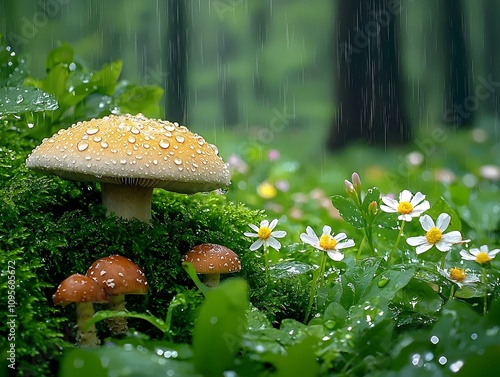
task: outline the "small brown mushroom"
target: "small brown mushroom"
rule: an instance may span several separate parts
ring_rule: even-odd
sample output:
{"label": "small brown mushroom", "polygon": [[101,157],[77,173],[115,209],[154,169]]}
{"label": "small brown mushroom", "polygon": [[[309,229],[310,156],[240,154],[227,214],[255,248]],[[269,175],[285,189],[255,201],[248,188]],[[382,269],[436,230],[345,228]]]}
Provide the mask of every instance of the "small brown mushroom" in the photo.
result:
{"label": "small brown mushroom", "polygon": [[219,244],[204,243],[196,246],[183,256],[183,260],[191,263],[197,273],[202,275],[202,281],[209,287],[214,287],[218,285],[220,281],[220,274],[224,274],[237,272],[241,270],[241,263],[238,255],[228,248]]}
{"label": "small brown mushroom", "polygon": [[55,305],[67,305],[72,303],[76,303],[77,321],[77,344],[83,347],[95,347],[101,343],[97,336],[97,331],[95,325],[91,325],[87,330],[83,330],[86,323],[94,314],[93,303],[104,303],[110,301],[102,287],[89,277],[79,274],[73,274],[64,280],[58,287],[53,297],[53,301]]}
{"label": "small brown mushroom", "polygon": [[26,161],[27,168],[42,172],[55,174],[65,179],[100,182],[102,192],[102,202],[108,212],[126,219],[136,218],[145,222],[151,220],[151,201],[154,188],[162,188],[169,191],[188,194],[204,191],[210,191],[230,185],[229,169],[218,154],[217,148],[183,126],[168,121],[151,119],[141,114],[134,116],[128,115],[111,115],[78,123],[46,139],[30,153]]}
{"label": "small brown mushroom", "polygon": [[[144,295],[148,293],[148,284],[142,270],[133,262],[130,259],[120,255],[113,255],[96,260],[87,271],[86,275],[91,278],[101,286],[110,298],[108,306],[109,310],[121,311],[125,310],[125,295],[130,294]],[[113,335],[123,334],[128,330],[126,318],[120,317],[115,317],[107,320],[108,325]]]}

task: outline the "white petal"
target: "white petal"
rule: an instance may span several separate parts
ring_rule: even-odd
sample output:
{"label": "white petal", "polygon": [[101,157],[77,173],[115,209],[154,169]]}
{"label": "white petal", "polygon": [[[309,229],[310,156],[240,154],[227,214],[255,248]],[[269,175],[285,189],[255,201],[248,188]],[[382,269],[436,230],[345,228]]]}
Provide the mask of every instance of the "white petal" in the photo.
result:
{"label": "white petal", "polygon": [[428,201],[425,201],[420,204],[415,206],[414,207],[412,213],[415,214],[417,213],[420,214],[425,211],[429,209],[430,207],[430,205]]}
{"label": "white petal", "polygon": [[309,226],[307,226],[306,231],[307,235],[309,235],[309,236],[318,238],[316,234],[313,229]]}
{"label": "white petal", "polygon": [[278,219],[273,219],[270,224],[269,227],[269,228],[271,231],[275,228],[278,223]]}
{"label": "white petal", "polygon": [[282,238],[286,236],[287,232],[285,231],[273,231],[271,234],[272,237],[278,238]]}
{"label": "white petal", "polygon": [[406,242],[411,246],[416,246],[421,245],[427,243],[426,237],[424,236],[419,236],[415,237],[410,237],[406,239]]}
{"label": "white petal", "polygon": [[463,260],[475,260],[475,257],[472,255],[466,252],[468,251],[464,250],[461,250],[460,253],[459,253]]}
{"label": "white petal", "polygon": [[278,251],[280,250],[281,246],[280,242],[275,239],[276,238],[270,237],[267,240],[267,245],[268,245]]}
{"label": "white petal", "polygon": [[250,247],[251,252],[252,251],[255,251],[261,247],[264,243],[264,241],[260,239],[259,239],[253,243]]}
{"label": "white petal", "polygon": [[408,222],[410,222],[412,219],[412,215],[410,214],[400,214],[402,215],[398,216],[398,219],[401,220]]}
{"label": "white petal", "polygon": [[414,207],[416,207],[421,201],[425,199],[425,194],[424,196],[421,192],[417,192],[411,200],[410,203]]}
{"label": "white petal", "polygon": [[416,249],[416,253],[419,254],[420,254],[430,249],[433,245],[426,243],[428,244],[423,244],[418,246]]}
{"label": "white petal", "polygon": [[355,244],[354,240],[350,239],[344,242],[339,243],[336,245],[336,249],[342,249],[355,246]]}
{"label": "white petal", "polygon": [[432,219],[429,215],[423,215],[419,220],[422,226],[422,227],[425,231],[429,231],[431,228],[435,227],[434,221]]}
{"label": "white petal", "polygon": [[444,232],[447,228],[448,227],[451,220],[451,216],[446,213],[441,213],[438,217],[436,221],[436,227],[442,231],[440,232]]}
{"label": "white petal", "polygon": [[453,244],[458,243],[462,241],[462,236],[460,232],[458,231],[453,231],[446,234],[443,234],[441,241],[446,242]]}
{"label": "white petal", "polygon": [[256,232],[260,231],[259,230],[259,227],[255,226],[257,225],[252,224],[248,224],[250,228]]}
{"label": "white petal", "polygon": [[248,237],[258,237],[258,234],[249,232],[244,232],[244,235]]}
{"label": "white petal", "polygon": [[331,226],[327,225],[325,225],[322,230],[324,232],[321,234],[325,234],[330,235],[332,231],[332,230]]}
{"label": "white petal", "polygon": [[318,248],[319,246],[319,240],[316,236],[314,237],[304,233],[303,232],[300,236],[300,238],[303,242],[312,246],[315,248]]}
{"label": "white petal", "polygon": [[410,202],[411,198],[412,198],[412,194],[411,192],[407,190],[403,190],[400,194],[399,197],[399,201],[402,202]]}
{"label": "white petal", "polygon": [[381,206],[380,204],[380,209],[385,212],[390,213],[394,213],[398,212],[396,208],[393,208],[382,204]]}
{"label": "white petal", "polygon": [[338,242],[348,237],[347,236],[346,234],[342,232],[343,233],[339,233],[333,237],[337,242]]}
{"label": "white petal", "polygon": [[335,261],[342,261],[344,258],[344,254],[343,254],[339,252],[334,250],[332,251],[328,251],[327,253],[330,258]]}
{"label": "white petal", "polygon": [[260,224],[260,228],[265,227],[269,227],[269,221],[267,220],[262,220]]}
{"label": "white petal", "polygon": [[482,252],[488,253],[488,252],[489,249],[487,245],[484,245],[480,246],[479,250]]}
{"label": "white petal", "polygon": [[435,244],[436,247],[439,251],[444,252],[448,251],[451,249],[452,245],[452,243],[446,241],[443,236],[443,238],[440,241]]}
{"label": "white petal", "polygon": [[386,197],[382,197],[382,199],[383,203],[387,205],[387,206],[392,208],[397,209],[399,203],[395,199],[385,196]]}
{"label": "white petal", "polygon": [[476,248],[471,248],[469,251],[469,253],[475,257],[481,252],[480,249]]}
{"label": "white petal", "polygon": [[494,249],[487,253],[489,257],[493,258],[497,254],[500,252],[500,249]]}

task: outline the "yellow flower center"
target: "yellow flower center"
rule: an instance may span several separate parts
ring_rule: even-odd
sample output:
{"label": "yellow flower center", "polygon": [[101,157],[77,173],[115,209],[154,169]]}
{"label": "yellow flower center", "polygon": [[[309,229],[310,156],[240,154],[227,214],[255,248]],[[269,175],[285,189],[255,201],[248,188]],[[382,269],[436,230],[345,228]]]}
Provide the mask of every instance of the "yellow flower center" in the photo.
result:
{"label": "yellow flower center", "polygon": [[466,275],[465,271],[459,268],[450,268],[450,278],[458,282],[459,282],[463,281],[466,277]]}
{"label": "yellow flower center", "polygon": [[334,238],[327,234],[323,234],[320,238],[319,243],[319,245],[322,249],[327,250],[333,250],[337,244],[337,242]]}
{"label": "yellow flower center", "polygon": [[479,252],[477,256],[476,257],[476,262],[480,264],[484,264],[492,260],[492,258],[488,256],[489,255],[485,252]]}
{"label": "yellow flower center", "polygon": [[433,227],[428,231],[427,232],[425,236],[428,243],[431,244],[435,244],[440,241],[442,237],[442,233],[437,227]]}
{"label": "yellow flower center", "polygon": [[263,226],[259,229],[258,233],[258,237],[263,240],[267,240],[270,236],[272,231],[271,230],[269,227]]}
{"label": "yellow flower center", "polygon": [[413,209],[413,205],[409,202],[403,201],[398,204],[398,208],[397,209],[399,213],[403,214],[407,214],[411,213]]}

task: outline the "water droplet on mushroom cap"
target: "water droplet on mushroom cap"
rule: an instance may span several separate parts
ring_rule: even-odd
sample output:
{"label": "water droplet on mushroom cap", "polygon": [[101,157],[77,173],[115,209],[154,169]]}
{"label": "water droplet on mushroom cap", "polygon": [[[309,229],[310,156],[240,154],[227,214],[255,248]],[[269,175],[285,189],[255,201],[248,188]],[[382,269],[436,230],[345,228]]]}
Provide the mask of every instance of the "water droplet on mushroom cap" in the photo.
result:
{"label": "water droplet on mushroom cap", "polygon": [[[45,140],[33,150],[26,160],[26,167],[43,172],[56,174],[66,179],[94,181],[105,183],[136,185],[162,188],[181,193],[193,193],[201,191],[210,191],[229,185],[229,170],[217,153],[202,137],[175,123],[161,120],[148,119],[142,115],[112,115],[101,118],[77,123]],[[92,164],[88,163],[90,155]]]}

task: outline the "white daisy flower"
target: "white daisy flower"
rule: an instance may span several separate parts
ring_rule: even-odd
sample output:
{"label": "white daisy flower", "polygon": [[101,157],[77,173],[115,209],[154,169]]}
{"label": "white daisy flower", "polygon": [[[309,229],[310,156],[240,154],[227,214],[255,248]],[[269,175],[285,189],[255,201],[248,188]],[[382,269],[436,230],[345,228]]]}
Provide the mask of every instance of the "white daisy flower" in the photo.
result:
{"label": "white daisy flower", "polygon": [[440,251],[443,252],[450,250],[453,244],[468,242],[471,240],[462,240],[462,234],[458,231],[452,231],[446,234],[443,233],[449,225],[451,218],[447,213],[442,213],[437,218],[436,225],[429,215],[424,215],[419,219],[422,226],[426,232],[425,236],[410,237],[405,241],[412,246],[416,246],[416,253],[420,254],[428,250],[434,246]]}
{"label": "white daisy flower", "polygon": [[308,244],[319,250],[327,252],[328,256],[335,261],[340,261],[345,257],[339,250],[356,245],[352,239],[340,242],[348,237],[345,233],[339,233],[334,236],[331,232],[332,228],[326,224],[323,228],[323,234],[319,238],[315,233],[311,227],[307,225],[306,232],[301,234],[300,238],[303,242]]}
{"label": "white daisy flower", "polygon": [[472,285],[479,282],[479,277],[472,275],[468,275],[465,270],[460,268],[453,267],[449,269],[438,269],[442,276],[446,277],[450,281],[458,285],[460,288],[465,285]]}
{"label": "white daisy flower", "polygon": [[422,213],[430,208],[430,204],[422,193],[418,192],[413,196],[411,192],[407,190],[403,190],[399,196],[399,201],[387,196],[381,198],[384,204],[380,205],[380,209],[385,212],[392,213],[400,213],[397,219],[410,222],[413,217],[419,217]]}
{"label": "white daisy flower", "polygon": [[245,232],[244,235],[248,237],[256,237],[259,239],[250,246],[250,250],[254,251],[260,248],[262,245],[271,247],[278,251],[281,247],[280,242],[275,238],[282,238],[286,235],[286,231],[272,231],[278,223],[278,219],[273,219],[270,224],[268,220],[262,220],[259,227],[253,224],[248,224],[256,233],[249,232]]}
{"label": "white daisy flower", "polygon": [[496,254],[500,252],[500,249],[496,249],[489,251],[488,245],[483,245],[478,248],[473,248],[468,251],[464,250],[460,251],[460,254],[463,260],[470,260],[475,261],[480,264],[484,264],[492,260],[496,255]]}

